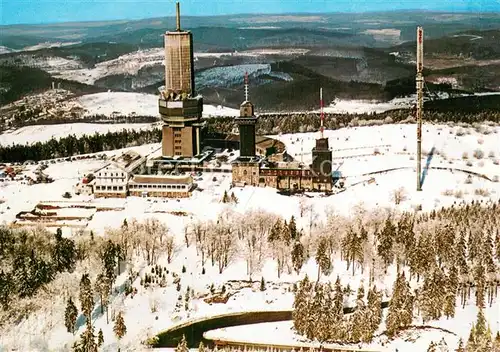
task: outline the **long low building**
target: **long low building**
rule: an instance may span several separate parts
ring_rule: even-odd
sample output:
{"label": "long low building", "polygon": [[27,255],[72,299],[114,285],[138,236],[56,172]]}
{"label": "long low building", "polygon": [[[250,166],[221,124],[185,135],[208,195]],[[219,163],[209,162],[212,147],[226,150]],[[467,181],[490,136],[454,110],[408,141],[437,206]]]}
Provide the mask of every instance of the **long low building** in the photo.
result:
{"label": "long low building", "polygon": [[158,197],[181,198],[190,197],[191,193],[194,188],[194,184],[192,176],[188,175],[134,175],[128,184],[129,192],[130,196],[149,197]]}

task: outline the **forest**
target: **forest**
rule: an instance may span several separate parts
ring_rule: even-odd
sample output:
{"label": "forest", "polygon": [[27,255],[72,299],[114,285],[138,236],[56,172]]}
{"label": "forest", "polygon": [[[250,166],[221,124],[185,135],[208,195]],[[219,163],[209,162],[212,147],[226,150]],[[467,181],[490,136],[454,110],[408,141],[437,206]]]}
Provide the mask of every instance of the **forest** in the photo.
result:
{"label": "forest", "polygon": [[73,134],[57,140],[53,138],[46,142],[37,142],[31,145],[24,145],[0,146],[0,160],[4,162],[20,162],[28,160],[37,161],[70,156],[95,153],[108,150],[112,150],[152,143],[156,143],[161,141],[161,129],[143,130],[129,130],[125,129],[118,132],[109,132],[105,134],[96,133],[92,135],[84,135],[78,138]]}
{"label": "forest", "polygon": [[[274,263],[278,280],[283,274],[294,275],[301,281],[294,284],[294,326],[297,333],[318,341],[347,343],[371,341],[375,336],[384,335],[393,338],[406,329],[445,317],[452,318],[458,310],[474,303],[480,310],[468,341],[462,341],[463,352],[491,352],[498,348],[500,336],[493,336],[482,311],[496,304],[499,283],[500,241],[500,202],[458,204],[427,213],[400,212],[387,209],[367,210],[358,205],[349,217],[341,216],[332,208],[325,209],[324,219],[314,204],[304,198],[300,203],[300,217],[287,219],[261,210],[251,210],[241,214],[233,210],[231,203],[214,220],[192,220],[185,228],[184,237],[174,237],[166,224],[156,219],[125,220],[120,228],[109,229],[102,235],[83,233],[71,239],[65,239],[38,228],[27,230],[0,228],[1,241],[0,256],[2,266],[1,321],[5,323],[21,319],[42,304],[43,298],[64,287],[65,294],[57,299],[65,301],[67,332],[74,333],[82,323],[76,324],[74,301],[79,297],[84,318],[100,303],[101,314],[108,316],[108,306],[112,307],[111,320],[119,325],[118,330],[125,335],[127,317],[121,314],[123,307],[113,304],[113,297],[132,294],[147,288],[175,286],[179,296],[173,312],[192,309],[191,300],[208,292],[196,292],[183,284],[181,273],[175,273],[170,266],[184,249],[194,246],[199,260],[197,265],[187,268],[203,275],[210,265],[221,274],[233,263],[244,260],[248,279],[270,280],[260,275],[266,260]],[[121,262],[133,263],[144,262],[147,266],[140,271],[134,266],[127,271],[125,286],[118,290],[114,284]],[[98,345],[98,338],[89,322],[77,343]],[[332,285],[329,281],[334,270],[352,276],[349,285],[342,286],[338,276]],[[317,277],[304,276],[303,267],[309,260],[317,263]],[[379,330],[383,317],[380,304],[385,296],[389,301],[383,332]],[[342,306],[354,299],[356,309],[353,314],[343,315]],[[393,278],[393,289],[381,285],[387,278]],[[151,312],[156,311],[158,302],[151,300]],[[360,281],[353,279],[361,273],[364,279]],[[68,280],[81,283],[68,285]]]}
{"label": "forest", "polygon": [[[82,154],[92,153],[140,145],[147,143],[156,143],[161,141],[161,129],[155,129],[148,131],[138,131],[126,130],[104,134],[85,135],[79,138],[72,135],[57,140],[53,139],[46,142],[38,142],[32,145],[24,145],[0,146],[0,160],[6,162],[22,162],[28,160],[36,161],[58,157],[67,157]],[[257,124],[257,134],[262,135],[285,133],[298,133],[318,131],[320,126],[320,119],[318,114],[314,113],[302,114],[271,114],[261,115]],[[416,123],[410,111],[402,109],[382,113],[356,114],[325,114],[325,128],[333,130],[347,127],[368,126],[396,123]],[[492,111],[484,111],[479,113],[445,112],[427,112],[426,117],[426,123],[471,124],[475,125],[480,123],[493,124],[500,123],[500,113]],[[233,117],[206,118],[207,133],[215,135],[233,133],[238,129]],[[116,117],[120,121],[127,117]]]}

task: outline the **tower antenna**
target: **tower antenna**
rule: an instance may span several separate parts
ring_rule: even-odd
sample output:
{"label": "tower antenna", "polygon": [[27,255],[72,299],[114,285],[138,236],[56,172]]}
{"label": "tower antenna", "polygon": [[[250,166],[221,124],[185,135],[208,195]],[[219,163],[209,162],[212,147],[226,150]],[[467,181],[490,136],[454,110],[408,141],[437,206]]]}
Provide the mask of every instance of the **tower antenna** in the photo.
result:
{"label": "tower antenna", "polygon": [[320,115],[321,123],[320,127],[321,137],[323,140],[324,124],[324,106],[323,99],[322,88],[320,88]]}
{"label": "tower antenna", "polygon": [[177,31],[181,31],[180,22],[180,3],[178,2],[176,2],[176,29]]}
{"label": "tower antenna", "polygon": [[245,84],[244,90],[245,92],[245,101],[249,101],[248,92],[249,94],[248,85],[248,72],[245,72],[244,84]]}
{"label": "tower antenna", "polygon": [[416,117],[417,123],[417,191],[422,191],[421,166],[421,156],[422,134],[422,124],[423,102],[423,88],[424,84],[423,69],[423,31],[422,27],[418,26],[417,29],[417,53],[416,51],[417,63],[416,85],[417,95]]}

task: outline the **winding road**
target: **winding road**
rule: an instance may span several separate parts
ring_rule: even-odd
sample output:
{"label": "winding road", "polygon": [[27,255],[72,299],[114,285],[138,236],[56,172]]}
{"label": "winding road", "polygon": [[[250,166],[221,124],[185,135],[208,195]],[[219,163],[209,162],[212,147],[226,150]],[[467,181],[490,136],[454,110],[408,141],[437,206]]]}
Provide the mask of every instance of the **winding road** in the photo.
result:
{"label": "winding road", "polygon": [[[243,312],[223,314],[208,318],[203,318],[187,322],[173,327],[167,330],[162,332],[157,335],[158,341],[154,347],[176,347],[184,334],[189,348],[197,348],[201,340],[205,345],[214,346],[214,341],[205,339],[204,333],[211,330],[229,327],[261,323],[272,322],[288,321],[292,320],[292,310],[285,310],[283,311],[263,311]],[[352,307],[344,307],[344,314],[350,314],[356,309]],[[381,304],[382,309],[387,308],[389,304],[388,301]]]}

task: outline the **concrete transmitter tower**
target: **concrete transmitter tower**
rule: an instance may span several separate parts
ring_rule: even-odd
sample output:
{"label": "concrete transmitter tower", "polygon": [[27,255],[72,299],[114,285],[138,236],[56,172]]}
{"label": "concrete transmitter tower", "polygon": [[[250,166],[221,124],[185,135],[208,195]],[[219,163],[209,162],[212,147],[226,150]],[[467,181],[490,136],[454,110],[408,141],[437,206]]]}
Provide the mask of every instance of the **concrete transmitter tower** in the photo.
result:
{"label": "concrete transmitter tower", "polygon": [[159,112],[164,123],[162,131],[162,156],[166,158],[179,157],[192,157],[201,153],[201,142],[200,129],[204,126],[202,121],[203,101],[202,96],[196,96],[194,76],[193,41],[191,32],[181,30],[180,23],[180,5],[176,2],[176,31],[168,31],[165,35],[165,88],[159,100]]}

